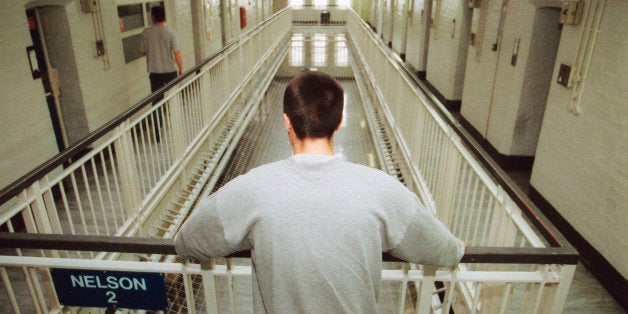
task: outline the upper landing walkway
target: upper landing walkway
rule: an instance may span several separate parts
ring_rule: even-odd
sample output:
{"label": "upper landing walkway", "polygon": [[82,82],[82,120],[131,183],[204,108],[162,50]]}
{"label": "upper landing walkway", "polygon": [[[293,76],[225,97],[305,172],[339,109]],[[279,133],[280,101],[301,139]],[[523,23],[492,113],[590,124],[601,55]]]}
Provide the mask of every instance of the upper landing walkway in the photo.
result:
{"label": "upper landing walkway", "polygon": [[[0,215],[0,222],[8,233],[0,237],[3,248],[0,271],[6,293],[1,296],[6,311],[47,312],[59,310],[82,311],[66,300],[60,302],[49,270],[58,268],[162,274],[166,287],[169,312],[249,312],[251,308],[249,259],[232,257],[199,264],[193,261],[182,261],[173,254],[172,238],[198,201],[234,177],[256,166],[288,157],[292,152],[281,120],[281,99],[286,82],[303,68],[324,71],[338,78],[345,89],[345,120],[334,141],[336,153],[347,160],[379,168],[401,179],[458,236],[470,245],[461,265],[451,270],[404,263],[385,257],[384,293],[380,308],[385,312],[428,311],[501,312],[621,311],[618,306],[589,301],[595,288],[577,283],[569,289],[572,279],[587,277],[576,264],[577,254],[498,169],[486,171],[490,164],[478,159],[471,143],[457,131],[448,114],[407,73],[352,11],[331,9],[331,26],[318,25],[320,9],[304,8],[282,11],[164,89],[166,97],[151,107],[154,95],[34,173],[11,199],[1,199],[13,207]],[[93,150],[74,161],[74,155],[89,145]],[[132,304],[114,304],[105,302],[98,311],[111,306],[132,308]]]}

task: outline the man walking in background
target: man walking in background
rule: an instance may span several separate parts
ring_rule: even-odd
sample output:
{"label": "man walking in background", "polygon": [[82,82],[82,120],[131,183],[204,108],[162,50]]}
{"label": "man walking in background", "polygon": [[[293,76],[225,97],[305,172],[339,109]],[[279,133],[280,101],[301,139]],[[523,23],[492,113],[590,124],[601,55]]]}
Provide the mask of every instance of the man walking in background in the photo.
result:
{"label": "man walking in background", "polygon": [[140,44],[140,53],[147,56],[147,69],[149,73],[149,78],[151,86],[151,92],[155,92],[177,76],[183,74],[183,65],[181,53],[178,41],[174,30],[165,25],[165,9],[159,5],[151,8],[151,18],[154,25],[145,29],[142,34]]}
{"label": "man walking in background", "polygon": [[[165,9],[160,6],[154,6],[151,10],[151,18],[153,25],[143,31],[140,43],[140,53],[146,56],[150,83],[152,93],[158,90],[183,73],[183,63],[180,49],[176,34],[171,28],[165,25]],[[153,116],[157,125],[156,129],[161,127],[163,110],[156,110]],[[163,99],[163,93],[153,100],[153,105]],[[155,130],[155,139],[160,142],[160,130]]]}
{"label": "man walking in background", "polygon": [[232,180],[200,203],[182,227],[175,239],[177,255],[203,260],[227,255],[242,250],[252,250],[254,311],[260,313],[377,313],[381,287],[382,251],[409,262],[440,266],[453,266],[459,262],[464,252],[464,244],[424,207],[416,196],[395,178],[379,170],[348,162],[334,155],[332,138],[343,120],[343,89],[333,77],[319,72],[304,72],[289,82],[284,95],[284,124],[295,155],[287,159],[262,166]]}

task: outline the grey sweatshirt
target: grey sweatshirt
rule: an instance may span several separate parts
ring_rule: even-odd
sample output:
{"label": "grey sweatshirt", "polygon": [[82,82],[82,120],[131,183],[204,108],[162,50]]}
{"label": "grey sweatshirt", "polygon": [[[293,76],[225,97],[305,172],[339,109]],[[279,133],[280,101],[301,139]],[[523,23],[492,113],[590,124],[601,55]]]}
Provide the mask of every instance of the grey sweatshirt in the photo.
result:
{"label": "grey sweatshirt", "polygon": [[252,253],[254,309],[256,313],[366,313],[377,312],[381,281],[382,250],[409,262],[439,266],[453,266],[461,259],[464,249],[460,241],[451,234],[444,225],[425,209],[415,195],[394,178],[378,170],[347,162],[339,158],[325,160],[319,155],[309,155],[297,162],[294,157],[259,167],[233,180],[218,191],[202,201],[183,226],[174,241],[179,256],[203,259],[228,255],[237,251],[250,249]]}

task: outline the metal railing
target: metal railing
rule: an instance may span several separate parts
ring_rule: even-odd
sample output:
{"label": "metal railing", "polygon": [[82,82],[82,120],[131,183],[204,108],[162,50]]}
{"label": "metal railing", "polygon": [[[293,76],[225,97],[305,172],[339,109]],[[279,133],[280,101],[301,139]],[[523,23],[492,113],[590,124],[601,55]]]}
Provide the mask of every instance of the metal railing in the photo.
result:
{"label": "metal railing", "polygon": [[[561,312],[575,269],[577,254],[565,239],[478,145],[438,101],[404,66],[398,56],[394,55],[355,13],[351,11],[347,23],[347,28],[369,88],[375,92],[375,100],[386,119],[394,141],[393,150],[405,160],[407,185],[415,190],[422,200],[448,227],[455,235],[467,242],[471,250],[480,247],[486,247],[488,252],[503,254],[498,248],[510,248],[506,251],[557,253],[572,256],[572,261],[555,264],[548,260],[525,266],[520,260],[510,259],[502,265],[486,264],[481,259],[461,264],[457,273],[450,275],[459,279],[473,272],[473,280],[459,280],[456,289],[450,287],[451,291],[457,291],[461,302],[443,301],[444,311],[452,308],[466,312],[485,311],[510,311],[515,307],[521,310],[536,312]],[[520,289],[511,278],[525,278],[526,283]],[[558,287],[547,288],[547,278],[553,278]],[[517,295],[520,290],[526,291],[525,295]],[[520,304],[511,303],[515,298]],[[512,273],[499,273],[506,270]]]}
{"label": "metal railing", "polygon": [[[220,174],[220,159],[230,154],[229,142],[237,139],[238,133],[263,95],[266,87],[283,56],[291,24],[290,10],[285,9],[245,34],[212,57],[136,105],[77,144],[56,156],[0,192],[0,199],[7,209],[0,214],[0,228],[10,233],[27,232],[29,236],[40,237],[44,234],[55,234],[56,242],[64,235],[82,238],[84,242],[91,236],[109,237],[109,241],[123,242],[124,237],[171,237],[183,221],[209,178]],[[90,250],[45,250],[20,247],[13,251],[3,251],[4,258],[24,260],[21,280],[10,280],[6,267],[0,268],[6,293],[6,304],[11,304],[14,311],[49,312],[61,307],[55,298],[49,270],[45,266],[27,270],[28,259],[51,258],[62,259],[66,265],[75,263],[84,265],[87,260],[99,261],[94,264],[115,268],[119,260],[145,258],[136,254],[124,255],[124,251],[93,249],[102,246],[97,244]],[[159,250],[150,254],[159,255]],[[17,295],[24,290],[27,294]]]}
{"label": "metal railing", "polygon": [[[246,103],[243,88],[255,84],[261,72],[272,66],[270,51],[278,49],[294,18],[289,11],[283,11],[223,50],[217,55],[163,89],[165,96],[162,101],[154,94],[92,135],[1,192],[0,199],[4,202],[15,197],[16,205],[0,216],[1,225],[9,232],[0,234],[0,247],[17,249],[0,255],[0,273],[6,292],[6,300],[16,312],[47,312],[65,310],[56,297],[50,274],[52,268],[163,273],[172,312],[234,312],[243,305],[240,298],[250,299],[251,266],[240,260],[250,256],[247,252],[201,264],[176,259],[171,237],[192,205],[178,203],[175,215],[163,221],[150,216],[151,209],[162,206],[162,200],[174,193],[166,188],[206,179],[207,168],[218,167],[218,156],[226,153],[219,148],[204,160],[193,159],[202,151],[229,140],[230,122],[243,120],[244,107],[231,104]],[[385,269],[382,274],[385,287],[392,287],[394,302],[382,304],[382,311],[427,313],[454,310],[464,312],[561,312],[577,262],[577,255],[564,239],[492,162],[472,139],[405,70],[387,48],[352,11],[346,9],[345,16],[348,33],[356,53],[356,60],[364,69],[357,79],[374,94],[371,98],[383,116],[392,140],[391,150],[406,162],[406,182],[450,228],[469,245],[460,265],[449,270],[404,263],[384,253]],[[53,177],[52,173],[83,149],[97,143],[96,147]],[[195,187],[173,198],[191,198],[208,192]],[[144,227],[147,221],[158,222],[162,231],[155,235]],[[28,233],[15,233],[16,223],[23,223]],[[22,274],[23,280],[13,280],[15,271]],[[243,287],[235,282],[249,282]]]}

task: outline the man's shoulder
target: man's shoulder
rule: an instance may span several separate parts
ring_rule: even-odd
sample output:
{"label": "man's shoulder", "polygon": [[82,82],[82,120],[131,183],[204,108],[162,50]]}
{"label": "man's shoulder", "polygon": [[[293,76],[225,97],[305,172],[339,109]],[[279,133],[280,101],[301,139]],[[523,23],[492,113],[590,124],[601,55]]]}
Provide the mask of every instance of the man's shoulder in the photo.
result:
{"label": "man's shoulder", "polygon": [[345,161],[345,168],[355,174],[355,175],[371,177],[382,180],[386,181],[390,180],[393,181],[397,181],[392,176],[383,171],[379,169],[360,164]]}

